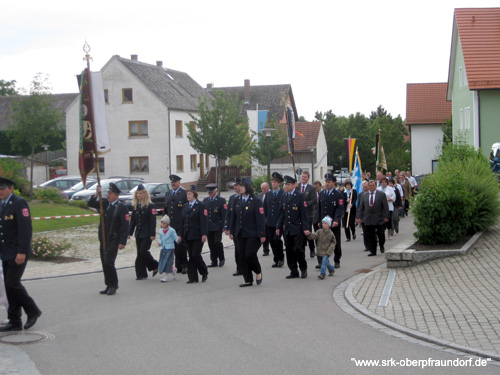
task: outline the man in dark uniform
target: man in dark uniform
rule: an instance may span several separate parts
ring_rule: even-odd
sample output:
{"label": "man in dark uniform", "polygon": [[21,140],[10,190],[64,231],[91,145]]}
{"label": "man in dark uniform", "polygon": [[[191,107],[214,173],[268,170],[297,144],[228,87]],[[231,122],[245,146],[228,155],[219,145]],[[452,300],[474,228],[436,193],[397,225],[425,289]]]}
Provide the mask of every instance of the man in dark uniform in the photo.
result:
{"label": "man in dark uniform", "polygon": [[210,254],[211,264],[206,267],[223,267],[225,263],[224,250],[222,242],[222,232],[223,232],[226,215],[227,206],[225,198],[221,197],[217,194],[217,184],[214,183],[206,185],[209,197],[205,198],[203,201],[208,212],[208,233],[207,237],[210,250]]}
{"label": "man in dark uniform", "polygon": [[[315,211],[316,213],[317,199],[316,188],[309,183],[310,175],[308,171],[304,171],[301,175],[301,182],[297,188],[302,194],[304,194],[307,205],[308,213],[308,221],[309,219],[308,228],[311,232],[316,219],[314,216]],[[310,257],[314,259],[315,253],[315,240],[307,240],[307,237],[304,237],[304,241],[309,244],[310,253]]]}
{"label": "man in dark uniform", "polygon": [[32,225],[29,207],[26,201],[13,193],[14,181],[0,176],[0,256],[2,261],[6,294],[8,302],[8,316],[9,322],[4,326],[0,328],[0,332],[15,331],[22,331],[22,308],[27,315],[27,321],[23,328],[28,329],[34,325],[42,313],[34,301],[28,294],[21,281],[29,256],[32,252],[31,244],[32,234]]}
{"label": "man in dark uniform", "polygon": [[[184,204],[187,203],[187,199],[186,190],[180,186],[180,177],[176,175],[170,175],[169,178],[171,182],[172,190],[168,192],[165,196],[164,214],[170,216],[170,225],[177,233],[181,233],[181,223],[182,209]],[[175,267],[185,275],[187,272],[188,261],[187,256],[187,247],[184,239],[180,244],[175,243]]]}
{"label": "man in dark uniform", "polygon": [[283,242],[280,235],[279,237],[276,233],[276,226],[280,210],[282,210],[281,201],[283,195],[283,191],[280,187],[283,181],[283,177],[277,172],[273,172],[271,181],[272,185],[272,190],[267,192],[264,204],[264,210],[266,221],[267,237],[269,240],[273,254],[274,263],[271,267],[276,268],[281,268],[284,264],[284,257]]}
{"label": "man in dark uniform", "polygon": [[[229,201],[227,205],[227,209],[226,214],[224,225],[224,230],[226,235],[229,235],[230,233],[231,216],[233,213],[234,207],[236,200],[239,196],[239,187],[241,183],[241,179],[236,176],[234,183],[234,189],[235,193],[229,197]],[[239,259],[239,254],[237,244],[235,239],[233,239],[234,249],[235,249],[235,253],[236,272],[233,273],[233,276],[238,276],[243,275]]]}
{"label": "man in dark uniform", "polygon": [[282,209],[280,211],[276,227],[276,234],[279,235],[282,230],[283,232],[286,250],[287,264],[291,273],[285,278],[290,279],[299,277],[299,268],[301,272],[300,277],[307,278],[307,262],[305,258],[305,254],[304,235],[308,236],[311,233],[308,228],[307,204],[304,195],[296,190],[296,181],[293,177],[285,176],[285,193],[281,202]]}
{"label": "man in dark uniform", "polygon": [[[100,256],[103,269],[104,277],[106,288],[98,293],[102,294],[114,295],[118,288],[118,278],[115,266],[115,261],[119,250],[124,249],[127,243],[129,228],[129,212],[126,206],[118,201],[120,190],[114,183],[110,183],[107,193],[107,198],[102,198],[102,203],[104,219],[104,237],[102,225],[99,225]],[[100,211],[100,204],[97,199],[101,192],[101,187],[98,185],[95,195],[89,199],[88,206]]]}
{"label": "man in dark uniform", "polygon": [[[334,268],[340,268],[340,260],[342,255],[341,246],[341,222],[344,211],[344,205],[343,194],[336,189],[336,177],[330,173],[324,175],[325,181],[325,189],[320,192],[320,204],[319,215],[317,218],[318,228],[321,224],[321,219],[328,215],[332,218],[332,225],[331,229],[334,234],[337,241],[334,252]],[[318,256],[318,262],[321,263]]]}

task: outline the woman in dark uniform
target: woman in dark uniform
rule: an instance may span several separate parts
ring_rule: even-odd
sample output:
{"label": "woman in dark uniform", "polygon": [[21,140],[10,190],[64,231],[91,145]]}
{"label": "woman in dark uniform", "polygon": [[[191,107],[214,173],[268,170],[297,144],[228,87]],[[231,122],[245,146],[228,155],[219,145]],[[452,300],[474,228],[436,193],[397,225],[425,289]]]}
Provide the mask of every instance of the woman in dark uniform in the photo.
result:
{"label": "woman in dark uniform", "polygon": [[156,233],[156,211],[154,205],[151,200],[148,192],[141,183],[134,194],[133,203],[133,208],[129,230],[129,239],[135,233],[137,249],[137,255],[135,263],[136,280],[143,280],[148,278],[147,270],[152,271],[153,278],[158,272],[158,262],[153,257],[150,252],[151,243],[155,239]]}
{"label": "woman in dark uniform", "polygon": [[243,178],[240,187],[240,195],[236,200],[232,216],[231,214],[230,239],[234,237],[238,247],[240,256],[240,262],[245,283],[239,285],[245,287],[253,285],[253,271],[256,275],[256,281],[259,286],[262,282],[262,270],[257,256],[257,252],[262,244],[266,239],[264,209],[261,200],[254,196],[251,180],[247,178]]}
{"label": "woman in dark uniform", "polygon": [[208,277],[208,269],[201,255],[203,246],[207,240],[208,228],[208,212],[203,203],[197,199],[198,193],[193,189],[187,189],[187,203],[185,203],[182,210],[181,231],[178,235],[186,242],[189,256],[188,267],[188,284],[197,283],[199,279],[198,272],[202,275],[202,282],[206,281]]}

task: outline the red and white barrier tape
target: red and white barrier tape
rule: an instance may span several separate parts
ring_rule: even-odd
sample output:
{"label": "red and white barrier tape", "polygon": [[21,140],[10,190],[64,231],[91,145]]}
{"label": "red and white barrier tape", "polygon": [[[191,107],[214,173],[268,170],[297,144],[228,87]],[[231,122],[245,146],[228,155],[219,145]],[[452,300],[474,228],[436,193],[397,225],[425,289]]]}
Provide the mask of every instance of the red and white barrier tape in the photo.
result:
{"label": "red and white barrier tape", "polygon": [[31,219],[33,220],[41,220],[52,219],[71,218],[87,217],[91,217],[100,216],[100,214],[87,214],[83,215],[76,215],[60,216],[42,217],[35,217]]}
{"label": "red and white barrier tape", "polygon": [[[89,217],[93,217],[100,216],[100,214],[85,214],[83,215],[75,215],[61,216],[41,217],[32,217],[32,220],[42,220],[55,219],[72,218]],[[163,209],[158,209],[155,211],[163,211]]]}

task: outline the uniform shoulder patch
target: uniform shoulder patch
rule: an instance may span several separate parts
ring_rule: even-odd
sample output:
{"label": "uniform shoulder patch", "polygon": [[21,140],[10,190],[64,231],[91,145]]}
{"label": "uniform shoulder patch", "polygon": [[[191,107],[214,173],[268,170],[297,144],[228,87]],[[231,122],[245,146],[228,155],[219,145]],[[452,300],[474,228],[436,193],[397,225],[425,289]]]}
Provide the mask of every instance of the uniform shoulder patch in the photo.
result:
{"label": "uniform shoulder patch", "polygon": [[208,213],[207,209],[204,209],[204,215],[207,216],[208,214]]}
{"label": "uniform shoulder patch", "polygon": [[155,215],[156,215],[156,210],[154,207],[152,210],[152,214]]}
{"label": "uniform shoulder patch", "polygon": [[264,209],[265,208],[261,207],[259,209],[260,214],[264,214]]}
{"label": "uniform shoulder patch", "polygon": [[342,205],[343,205],[343,199],[339,199],[339,204]]}
{"label": "uniform shoulder patch", "polygon": [[131,216],[127,213],[126,215],[125,213],[125,217],[126,221],[129,221],[130,217]]}
{"label": "uniform shoulder patch", "polygon": [[227,204],[224,204],[224,209],[227,209]]}
{"label": "uniform shoulder patch", "polygon": [[307,207],[307,203],[308,202],[304,201],[304,207]]}
{"label": "uniform shoulder patch", "polygon": [[22,211],[23,216],[25,217],[29,217],[29,212],[28,208],[23,208]]}

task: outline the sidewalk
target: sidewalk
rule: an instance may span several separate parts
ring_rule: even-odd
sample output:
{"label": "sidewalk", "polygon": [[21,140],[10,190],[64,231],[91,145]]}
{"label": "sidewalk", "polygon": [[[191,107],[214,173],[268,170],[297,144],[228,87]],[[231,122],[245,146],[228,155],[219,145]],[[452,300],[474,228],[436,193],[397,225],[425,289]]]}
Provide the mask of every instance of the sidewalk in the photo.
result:
{"label": "sidewalk", "polygon": [[[500,361],[500,299],[498,295],[500,286],[500,223],[482,235],[467,255],[440,259],[409,268],[389,269],[383,264],[367,274],[352,278],[339,287],[343,292],[343,296],[352,307],[362,314],[389,328],[431,343],[475,355]],[[389,298],[385,307],[382,295]],[[390,291],[391,279],[394,280]]]}

